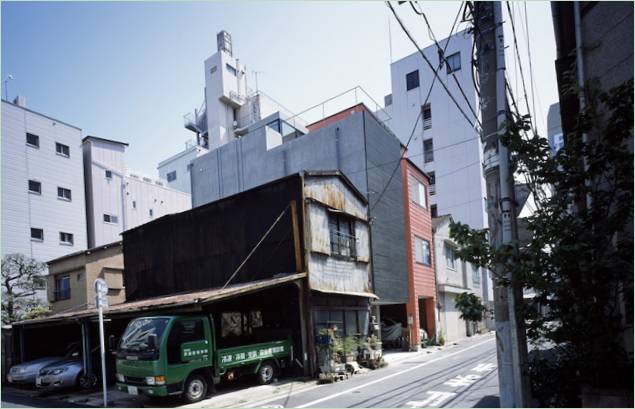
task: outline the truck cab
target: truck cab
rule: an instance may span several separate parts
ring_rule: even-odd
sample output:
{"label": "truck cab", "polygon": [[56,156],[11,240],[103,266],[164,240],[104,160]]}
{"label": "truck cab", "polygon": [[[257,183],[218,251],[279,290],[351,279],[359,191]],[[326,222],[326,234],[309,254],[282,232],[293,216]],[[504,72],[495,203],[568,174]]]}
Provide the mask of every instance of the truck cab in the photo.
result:
{"label": "truck cab", "polygon": [[171,315],[136,318],[129,323],[120,340],[117,349],[117,389],[135,395],[140,393],[151,396],[181,395],[187,402],[197,402],[204,398],[212,387],[222,379],[233,380],[236,374],[255,373],[262,384],[272,381],[276,370],[287,363],[291,354],[291,343],[289,339],[249,345],[242,345],[218,350],[212,316]]}

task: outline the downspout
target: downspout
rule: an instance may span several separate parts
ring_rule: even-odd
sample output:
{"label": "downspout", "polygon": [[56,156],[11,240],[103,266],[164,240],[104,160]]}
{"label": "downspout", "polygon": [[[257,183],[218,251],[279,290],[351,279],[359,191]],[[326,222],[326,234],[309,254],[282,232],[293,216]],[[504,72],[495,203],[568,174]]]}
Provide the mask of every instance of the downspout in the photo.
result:
{"label": "downspout", "polygon": [[[576,52],[576,65],[579,94],[579,114],[586,110],[585,82],[585,78],[583,56],[583,44],[581,26],[581,15],[580,2],[574,2],[573,4],[575,32]],[[588,192],[586,195],[586,203],[587,211],[591,210],[592,201],[591,196]],[[583,168],[586,173],[588,170],[588,159],[586,154],[583,158]],[[586,132],[582,132],[582,142],[586,145],[588,141],[588,136]],[[591,184],[589,179],[585,179],[585,185],[589,188]]]}

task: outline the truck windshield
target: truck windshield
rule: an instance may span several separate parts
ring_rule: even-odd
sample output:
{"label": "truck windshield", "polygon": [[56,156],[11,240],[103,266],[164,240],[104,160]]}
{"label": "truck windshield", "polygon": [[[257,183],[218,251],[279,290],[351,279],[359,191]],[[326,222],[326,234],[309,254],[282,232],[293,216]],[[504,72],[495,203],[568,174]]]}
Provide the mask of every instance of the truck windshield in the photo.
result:
{"label": "truck windshield", "polygon": [[169,320],[168,318],[138,318],[129,323],[121,339],[120,349],[126,350],[142,351],[148,349],[148,337],[153,334],[157,336],[157,344],[160,343],[161,337]]}

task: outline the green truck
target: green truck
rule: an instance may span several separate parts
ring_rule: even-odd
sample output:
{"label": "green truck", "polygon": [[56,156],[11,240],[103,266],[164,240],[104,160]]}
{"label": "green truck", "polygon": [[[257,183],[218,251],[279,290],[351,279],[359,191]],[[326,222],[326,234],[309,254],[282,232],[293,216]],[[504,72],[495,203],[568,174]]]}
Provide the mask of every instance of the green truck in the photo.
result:
{"label": "green truck", "polygon": [[180,395],[188,402],[193,403],[202,400],[213,386],[223,380],[231,380],[243,374],[255,374],[262,385],[274,380],[277,371],[293,362],[293,349],[290,337],[275,341],[250,344],[219,349],[212,316],[171,315],[136,318],[129,323],[116,348],[116,377],[118,390],[135,395],[140,393],[150,396]]}

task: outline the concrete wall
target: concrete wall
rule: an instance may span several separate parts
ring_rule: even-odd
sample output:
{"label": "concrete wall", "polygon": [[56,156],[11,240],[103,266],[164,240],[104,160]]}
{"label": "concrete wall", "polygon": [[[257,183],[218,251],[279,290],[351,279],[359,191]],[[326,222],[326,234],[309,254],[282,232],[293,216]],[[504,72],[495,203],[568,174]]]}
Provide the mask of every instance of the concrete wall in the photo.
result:
{"label": "concrete wall", "polygon": [[[1,228],[1,250],[3,256],[10,253],[20,253],[44,262],[87,247],[84,189],[84,182],[82,170],[81,129],[7,102],[2,101],[1,174],[2,197]],[[39,136],[39,149],[26,145],[26,132],[32,133]],[[32,241],[30,233],[31,227],[44,229],[44,241]],[[72,201],[58,199],[57,187],[71,189]],[[29,179],[41,182],[41,194],[29,193],[28,184]],[[70,152],[69,158],[56,153],[56,142],[68,145]],[[61,244],[59,236],[60,232],[73,233],[73,245]],[[47,297],[43,290],[39,295],[43,300]]]}
{"label": "concrete wall", "polygon": [[[190,165],[193,159],[207,152],[207,149],[197,145],[188,147],[183,151],[159,163],[157,167],[160,179],[164,181],[169,188],[190,194],[191,194],[191,188]],[[176,172],[176,179],[172,181],[167,181],[167,174],[171,172]]]}
{"label": "concrete wall", "polygon": [[374,289],[384,302],[407,302],[407,277],[405,257],[401,180],[398,174],[391,181],[379,204],[375,206],[379,194],[386,185],[400,157],[400,142],[367,112],[359,112],[344,119],[271,149],[267,150],[266,127],[257,128],[248,134],[194,160],[192,172],[192,205],[197,206],[217,200],[303,170],[340,170],[350,179],[354,186],[369,198],[370,206],[373,263]]}
{"label": "concrete wall", "polygon": [[[441,85],[437,83],[432,90],[428,101],[431,107],[431,128],[424,130],[420,119],[408,148],[408,157],[421,169],[427,172],[435,172],[436,183],[435,194],[431,196],[431,202],[437,206],[437,215],[451,214],[455,220],[468,224],[474,228],[487,228],[487,219],[485,197],[486,188],[481,165],[482,159],[482,148],[478,133],[471,127],[451,100]],[[392,119],[386,121],[388,125],[404,144],[408,141],[415,121],[421,110],[434,75],[417,51],[410,55],[391,64],[392,102],[386,109]],[[454,72],[467,96],[471,106],[476,110],[478,100],[472,80],[471,71],[472,42],[471,35],[464,30],[452,36],[446,52],[447,57],[460,51],[461,61],[461,69]],[[439,73],[441,79],[455,96],[460,106],[474,122],[466,102],[461,96],[459,89],[454,80],[444,67]],[[406,91],[406,75],[414,70],[419,70],[420,86]],[[432,162],[425,163],[423,153],[423,140],[432,139],[434,148],[434,158]],[[429,46],[422,51],[435,64],[440,60],[435,46]],[[440,44],[443,48],[447,40],[441,40]]]}
{"label": "concrete wall", "polygon": [[124,189],[125,199],[125,221],[124,229],[130,229],[150,221],[168,214],[180,212],[191,208],[191,196],[184,192],[163,186],[164,181],[148,180],[148,178],[137,176],[131,174],[125,177],[125,185]]}

